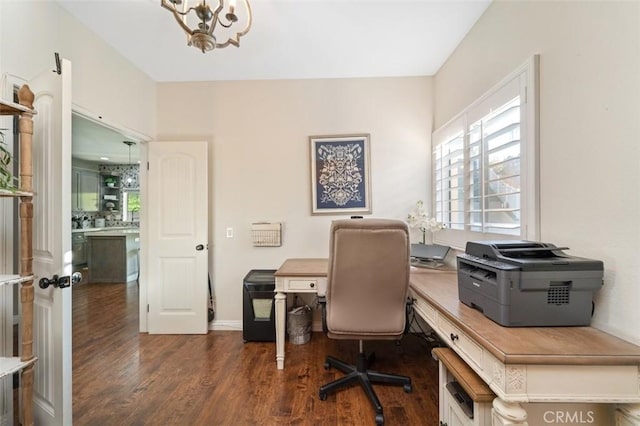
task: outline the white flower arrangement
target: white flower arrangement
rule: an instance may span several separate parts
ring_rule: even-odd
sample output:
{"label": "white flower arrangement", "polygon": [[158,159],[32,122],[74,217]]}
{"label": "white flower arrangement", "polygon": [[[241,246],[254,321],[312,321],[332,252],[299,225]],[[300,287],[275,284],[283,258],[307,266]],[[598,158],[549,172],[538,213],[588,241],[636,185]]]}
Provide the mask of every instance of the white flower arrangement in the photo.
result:
{"label": "white flower arrangement", "polygon": [[416,205],[408,215],[407,220],[409,227],[419,229],[422,233],[422,242],[424,245],[426,238],[426,231],[433,233],[443,229],[443,224],[439,222],[433,217],[429,217],[423,201],[419,200]]}

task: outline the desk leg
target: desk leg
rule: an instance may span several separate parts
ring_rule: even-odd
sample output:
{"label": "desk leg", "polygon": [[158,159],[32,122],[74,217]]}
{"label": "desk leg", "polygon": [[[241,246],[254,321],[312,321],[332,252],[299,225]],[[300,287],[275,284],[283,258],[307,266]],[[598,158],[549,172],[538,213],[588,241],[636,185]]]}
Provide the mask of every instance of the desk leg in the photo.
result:
{"label": "desk leg", "polygon": [[526,410],[518,403],[507,402],[495,397],[492,404],[492,426],[513,426],[517,425],[524,426],[528,426]]}
{"label": "desk leg", "polygon": [[285,349],[285,326],[286,304],[286,294],[282,292],[277,292],[275,295],[275,315],[276,337],[276,355],[277,369],[281,370],[284,369]]}

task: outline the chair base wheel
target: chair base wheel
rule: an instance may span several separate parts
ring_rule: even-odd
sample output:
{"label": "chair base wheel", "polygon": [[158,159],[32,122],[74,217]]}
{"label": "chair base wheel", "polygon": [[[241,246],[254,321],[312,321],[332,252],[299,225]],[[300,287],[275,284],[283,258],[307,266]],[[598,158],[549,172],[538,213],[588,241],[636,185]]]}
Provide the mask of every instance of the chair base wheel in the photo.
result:
{"label": "chair base wheel", "polygon": [[334,368],[346,374],[335,380],[320,387],[319,392],[319,397],[322,401],[326,400],[328,394],[355,384],[359,384],[361,386],[372,405],[375,412],[375,419],[376,425],[384,425],[383,408],[373,388],[373,384],[380,383],[401,386],[406,393],[412,392],[412,388],[411,379],[406,376],[385,373],[368,369],[369,361],[371,357],[367,358],[362,349],[359,353],[357,363],[354,365],[348,364],[331,356],[327,356],[324,366],[325,369]]}

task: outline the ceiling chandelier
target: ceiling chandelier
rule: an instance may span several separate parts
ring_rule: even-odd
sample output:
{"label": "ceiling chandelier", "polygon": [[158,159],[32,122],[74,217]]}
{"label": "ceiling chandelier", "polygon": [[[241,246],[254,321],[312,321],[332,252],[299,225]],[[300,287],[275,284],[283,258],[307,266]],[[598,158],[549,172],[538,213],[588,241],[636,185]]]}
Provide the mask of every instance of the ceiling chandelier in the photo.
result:
{"label": "ceiling chandelier", "polygon": [[[213,3],[213,9],[206,0],[162,0],[161,6],[172,12],[175,19],[187,35],[188,45],[193,46],[204,53],[215,48],[223,48],[231,44],[239,48],[239,38],[247,33],[251,27],[252,19],[251,9],[248,0],[215,0],[209,3]],[[226,41],[218,42],[214,33],[218,25],[226,29],[235,25],[242,25],[239,21],[237,2],[241,3],[242,16],[245,26],[241,30],[231,34]]]}

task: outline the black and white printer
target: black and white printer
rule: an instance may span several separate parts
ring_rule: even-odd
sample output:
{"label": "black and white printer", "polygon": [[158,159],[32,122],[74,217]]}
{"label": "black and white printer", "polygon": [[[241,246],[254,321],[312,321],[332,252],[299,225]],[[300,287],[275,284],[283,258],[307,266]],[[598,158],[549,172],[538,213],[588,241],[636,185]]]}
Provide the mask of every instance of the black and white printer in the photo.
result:
{"label": "black and white printer", "polygon": [[603,262],[570,256],[562,252],[568,248],[546,243],[527,241],[480,241],[467,243],[465,253],[457,255],[459,300],[465,304],[481,311],[484,315],[503,326],[515,327],[530,326],[588,326],[591,320],[593,295],[603,285]]}

